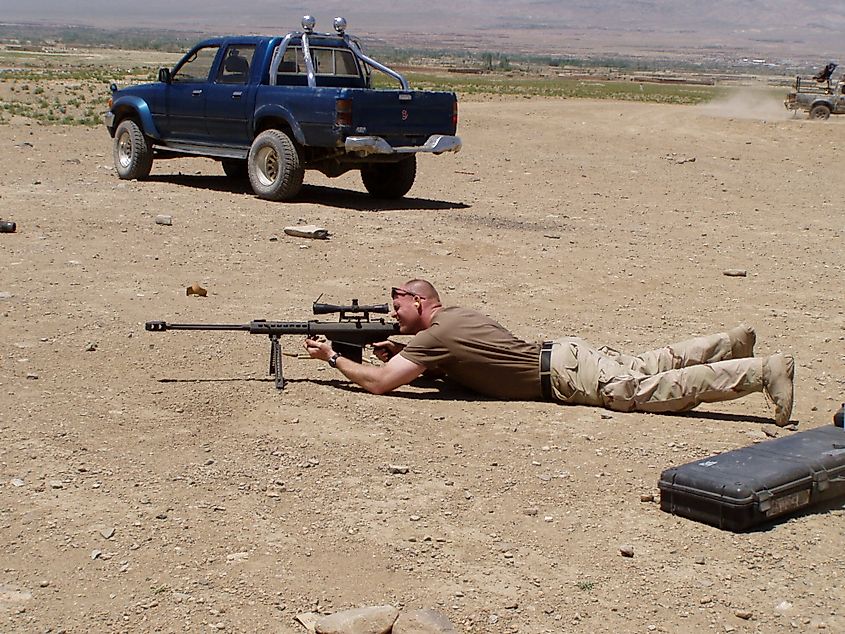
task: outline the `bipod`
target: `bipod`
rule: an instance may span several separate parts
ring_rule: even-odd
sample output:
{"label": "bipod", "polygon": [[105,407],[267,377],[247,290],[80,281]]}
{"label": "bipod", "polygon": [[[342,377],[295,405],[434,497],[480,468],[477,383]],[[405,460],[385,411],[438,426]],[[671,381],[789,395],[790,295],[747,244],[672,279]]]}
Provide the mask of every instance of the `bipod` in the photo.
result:
{"label": "bipod", "polygon": [[275,387],[279,390],[284,389],[285,383],[283,372],[281,349],[279,341],[279,335],[273,334],[269,335],[271,342],[269,369],[269,373],[275,376]]}

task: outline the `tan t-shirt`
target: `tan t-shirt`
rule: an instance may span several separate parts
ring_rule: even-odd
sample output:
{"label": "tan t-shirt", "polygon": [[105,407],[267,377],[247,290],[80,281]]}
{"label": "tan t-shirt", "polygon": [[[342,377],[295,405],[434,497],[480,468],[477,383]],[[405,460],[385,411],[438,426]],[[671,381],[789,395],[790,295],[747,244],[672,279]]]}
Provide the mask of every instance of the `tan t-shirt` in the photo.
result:
{"label": "tan t-shirt", "polygon": [[482,394],[498,398],[518,400],[535,400],[541,397],[539,370],[540,343],[527,343],[517,338],[494,320],[474,310],[457,307],[447,307],[438,310],[430,327],[414,336],[400,354],[409,360],[430,369],[442,371],[451,379],[465,387]]}

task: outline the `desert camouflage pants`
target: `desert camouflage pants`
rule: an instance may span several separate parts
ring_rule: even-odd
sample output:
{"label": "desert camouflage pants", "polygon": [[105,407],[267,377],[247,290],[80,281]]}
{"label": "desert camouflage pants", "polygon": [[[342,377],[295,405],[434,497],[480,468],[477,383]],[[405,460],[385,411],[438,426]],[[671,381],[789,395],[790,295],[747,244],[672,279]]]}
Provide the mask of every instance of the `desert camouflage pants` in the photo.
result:
{"label": "desert camouflage pants", "polygon": [[635,356],[629,356],[608,348],[595,348],[580,338],[564,338],[554,342],[551,354],[551,382],[553,399],[566,403],[599,406],[618,411],[677,412],[689,410],[701,403],[725,401],[763,390],[763,358],[732,359],[730,339],[726,333],[691,339]]}

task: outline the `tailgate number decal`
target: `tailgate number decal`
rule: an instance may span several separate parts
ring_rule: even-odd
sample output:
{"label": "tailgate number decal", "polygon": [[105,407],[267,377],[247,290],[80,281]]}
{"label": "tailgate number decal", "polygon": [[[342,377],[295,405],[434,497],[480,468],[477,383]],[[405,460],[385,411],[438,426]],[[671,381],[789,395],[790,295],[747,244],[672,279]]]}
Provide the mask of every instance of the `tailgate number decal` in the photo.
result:
{"label": "tailgate number decal", "polygon": [[408,111],[405,109],[404,108],[401,112],[401,117],[403,121],[406,121],[408,119],[409,115]]}

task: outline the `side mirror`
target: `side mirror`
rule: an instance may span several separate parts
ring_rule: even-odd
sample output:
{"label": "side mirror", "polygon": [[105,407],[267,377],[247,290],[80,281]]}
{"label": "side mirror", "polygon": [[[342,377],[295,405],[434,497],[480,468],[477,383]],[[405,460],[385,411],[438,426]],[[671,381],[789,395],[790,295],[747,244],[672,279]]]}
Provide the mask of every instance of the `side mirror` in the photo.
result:
{"label": "side mirror", "polygon": [[158,72],[158,81],[167,84],[171,83],[171,76],[169,68],[160,68]]}

